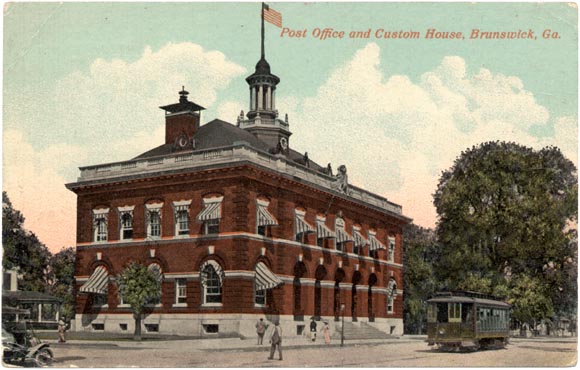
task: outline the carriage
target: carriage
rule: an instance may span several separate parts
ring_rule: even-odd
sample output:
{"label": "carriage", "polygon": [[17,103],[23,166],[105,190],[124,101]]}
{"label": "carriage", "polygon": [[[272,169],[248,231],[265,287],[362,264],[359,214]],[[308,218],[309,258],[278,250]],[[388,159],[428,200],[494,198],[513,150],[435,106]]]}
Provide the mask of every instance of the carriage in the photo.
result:
{"label": "carriage", "polygon": [[428,300],[427,323],[428,345],[436,345],[442,349],[454,349],[467,348],[476,349],[495,346],[503,347],[508,343],[510,324],[510,305],[495,297],[474,292],[458,291],[456,292],[444,292],[436,293],[434,297]]}

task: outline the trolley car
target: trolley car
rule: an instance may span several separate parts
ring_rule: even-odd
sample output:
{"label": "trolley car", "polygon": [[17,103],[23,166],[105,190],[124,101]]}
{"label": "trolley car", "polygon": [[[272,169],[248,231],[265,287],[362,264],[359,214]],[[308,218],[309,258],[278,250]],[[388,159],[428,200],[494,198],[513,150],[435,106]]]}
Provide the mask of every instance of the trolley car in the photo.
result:
{"label": "trolley car", "polygon": [[436,345],[442,349],[452,349],[469,348],[476,349],[498,345],[503,347],[508,343],[510,319],[510,305],[492,296],[473,292],[444,292],[436,293],[435,297],[428,300],[427,341],[429,345]]}

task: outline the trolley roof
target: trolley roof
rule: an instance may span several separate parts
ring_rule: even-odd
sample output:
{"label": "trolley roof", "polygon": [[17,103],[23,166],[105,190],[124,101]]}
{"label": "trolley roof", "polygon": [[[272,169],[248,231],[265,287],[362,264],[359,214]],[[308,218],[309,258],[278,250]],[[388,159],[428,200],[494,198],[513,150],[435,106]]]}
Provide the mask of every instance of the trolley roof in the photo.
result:
{"label": "trolley roof", "polygon": [[499,299],[495,299],[491,296],[472,292],[440,292],[442,293],[437,293],[435,297],[426,301],[429,303],[471,303],[486,306],[492,306],[504,308],[510,308],[511,305]]}

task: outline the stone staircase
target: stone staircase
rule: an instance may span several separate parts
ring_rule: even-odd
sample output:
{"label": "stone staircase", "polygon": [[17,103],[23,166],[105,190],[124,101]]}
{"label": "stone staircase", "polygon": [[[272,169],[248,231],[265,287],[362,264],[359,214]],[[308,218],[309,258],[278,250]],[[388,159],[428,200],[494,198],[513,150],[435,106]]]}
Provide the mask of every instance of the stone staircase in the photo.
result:
{"label": "stone staircase", "polygon": [[[367,323],[363,322],[354,323],[350,322],[344,322],[344,334],[345,340],[354,339],[384,339],[395,338],[393,336],[375,328]],[[341,323],[337,321],[336,330],[332,335],[333,339],[340,339],[341,335]]]}

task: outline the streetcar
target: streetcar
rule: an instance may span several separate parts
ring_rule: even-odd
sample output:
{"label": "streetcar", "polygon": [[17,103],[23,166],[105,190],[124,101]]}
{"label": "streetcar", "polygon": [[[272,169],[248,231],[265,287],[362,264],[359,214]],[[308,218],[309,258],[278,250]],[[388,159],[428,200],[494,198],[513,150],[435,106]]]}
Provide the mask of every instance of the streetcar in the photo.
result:
{"label": "streetcar", "polygon": [[428,344],[444,350],[475,349],[497,347],[505,347],[509,341],[510,318],[510,305],[495,297],[480,293],[464,291],[456,291],[452,292],[437,292],[434,297],[428,300],[427,323]]}

